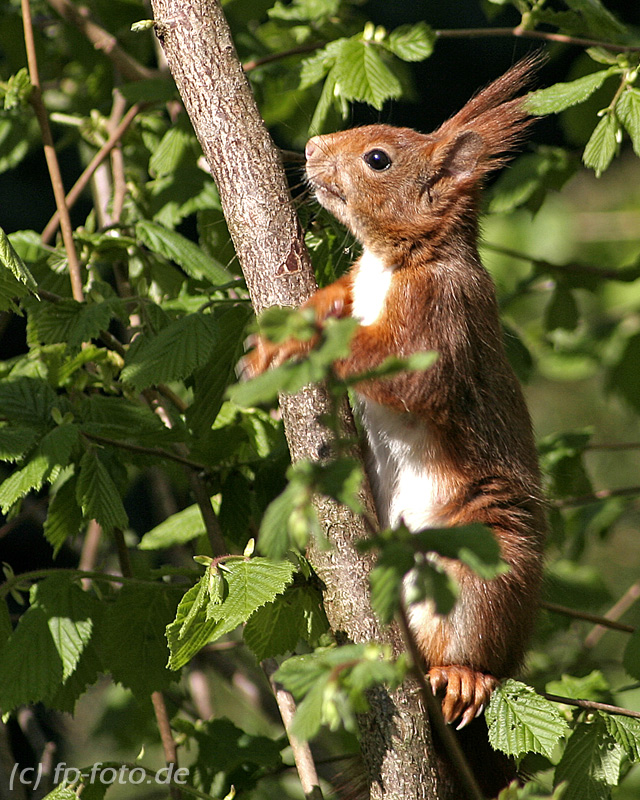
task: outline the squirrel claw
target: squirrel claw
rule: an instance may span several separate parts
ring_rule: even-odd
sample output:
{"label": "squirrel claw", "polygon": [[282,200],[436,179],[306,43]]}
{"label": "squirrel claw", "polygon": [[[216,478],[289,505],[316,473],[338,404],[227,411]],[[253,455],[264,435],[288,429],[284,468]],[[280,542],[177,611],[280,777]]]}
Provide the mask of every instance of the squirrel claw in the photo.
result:
{"label": "squirrel claw", "polygon": [[497,679],[492,676],[461,665],[448,665],[444,666],[433,667],[429,670],[428,677],[434,693],[445,693],[442,702],[442,710],[445,721],[450,724],[461,717],[457,730],[464,728],[476,717],[480,715],[488,702],[494,689],[498,683]]}

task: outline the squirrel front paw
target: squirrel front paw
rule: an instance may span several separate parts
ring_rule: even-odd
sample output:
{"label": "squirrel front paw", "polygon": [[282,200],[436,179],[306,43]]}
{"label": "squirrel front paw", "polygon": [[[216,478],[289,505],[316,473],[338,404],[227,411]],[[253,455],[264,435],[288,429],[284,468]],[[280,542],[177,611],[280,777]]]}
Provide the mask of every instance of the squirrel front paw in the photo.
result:
{"label": "squirrel front paw", "polygon": [[442,701],[442,710],[445,722],[452,723],[461,716],[457,729],[461,729],[482,713],[499,681],[491,675],[477,671],[465,666],[457,665],[449,665],[432,667],[427,674],[434,694],[444,693]]}

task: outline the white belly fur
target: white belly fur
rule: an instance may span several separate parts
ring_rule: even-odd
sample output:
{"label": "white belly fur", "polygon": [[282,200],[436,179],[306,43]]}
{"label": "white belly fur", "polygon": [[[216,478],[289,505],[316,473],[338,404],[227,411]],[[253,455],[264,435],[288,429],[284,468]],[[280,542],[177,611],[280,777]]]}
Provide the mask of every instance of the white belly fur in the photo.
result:
{"label": "white belly fur", "polygon": [[353,285],[353,297],[352,316],[359,320],[362,325],[369,325],[375,322],[383,310],[387,294],[389,290],[394,270],[394,265],[388,266],[377,256],[365,249],[358,263]]}
{"label": "white belly fur", "polygon": [[365,398],[361,398],[360,412],[370,447],[373,488],[381,525],[395,527],[402,521],[412,531],[447,524],[439,512],[446,500],[447,489],[439,476],[437,456],[431,443],[431,434],[426,424],[409,414],[400,414]]}

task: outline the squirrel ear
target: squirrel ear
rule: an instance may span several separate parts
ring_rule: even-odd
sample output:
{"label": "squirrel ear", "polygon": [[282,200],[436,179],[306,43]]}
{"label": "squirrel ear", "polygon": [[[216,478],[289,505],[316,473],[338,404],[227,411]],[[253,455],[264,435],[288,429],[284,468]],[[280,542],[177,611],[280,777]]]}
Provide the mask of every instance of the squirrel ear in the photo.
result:
{"label": "squirrel ear", "polygon": [[474,131],[466,131],[459,134],[450,146],[441,167],[440,173],[442,177],[447,176],[451,177],[455,180],[471,177],[484,153],[485,149],[485,144],[482,136]]}

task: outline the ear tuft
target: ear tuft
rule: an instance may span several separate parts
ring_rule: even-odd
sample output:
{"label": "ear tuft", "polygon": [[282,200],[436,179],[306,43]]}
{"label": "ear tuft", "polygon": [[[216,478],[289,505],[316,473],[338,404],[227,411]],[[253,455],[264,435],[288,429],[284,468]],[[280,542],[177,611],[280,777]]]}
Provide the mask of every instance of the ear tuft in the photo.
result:
{"label": "ear tuft", "polygon": [[481,135],[474,131],[465,131],[458,135],[449,149],[442,167],[442,173],[456,179],[467,178],[473,174],[479,161],[484,154],[485,144]]}

